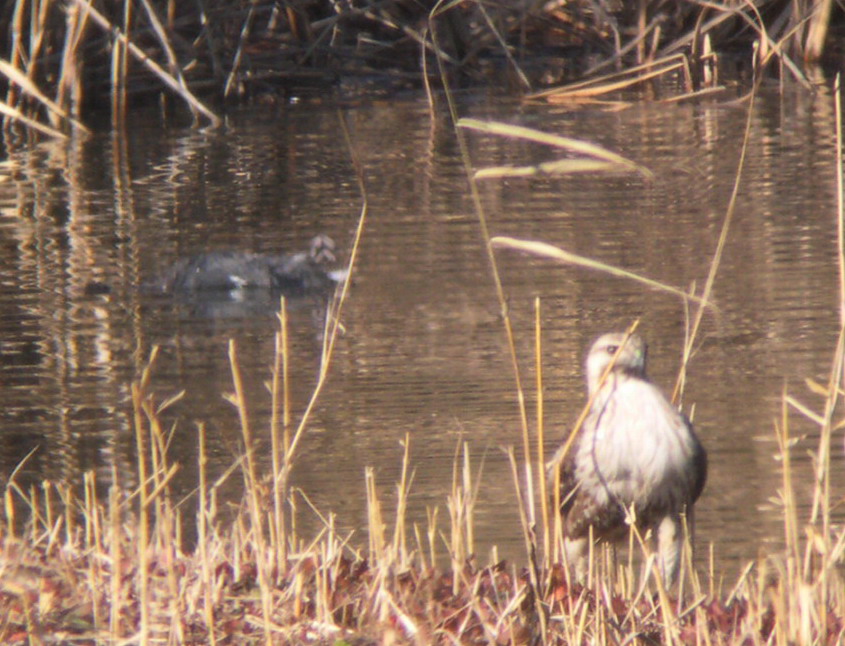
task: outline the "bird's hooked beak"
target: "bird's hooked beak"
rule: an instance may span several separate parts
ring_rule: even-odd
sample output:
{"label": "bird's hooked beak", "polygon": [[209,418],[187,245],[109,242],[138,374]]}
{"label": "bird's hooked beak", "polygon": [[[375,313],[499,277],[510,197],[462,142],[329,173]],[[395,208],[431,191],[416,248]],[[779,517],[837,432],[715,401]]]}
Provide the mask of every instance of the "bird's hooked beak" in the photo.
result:
{"label": "bird's hooked beak", "polygon": [[644,365],[646,359],[647,349],[644,345],[642,347],[635,349],[634,355],[636,360],[639,365]]}
{"label": "bird's hooked beak", "polygon": [[626,343],[633,345],[632,352],[633,361],[631,367],[636,370],[644,372],[646,364],[648,347],[645,343],[639,342],[640,343],[633,342],[629,339]]}

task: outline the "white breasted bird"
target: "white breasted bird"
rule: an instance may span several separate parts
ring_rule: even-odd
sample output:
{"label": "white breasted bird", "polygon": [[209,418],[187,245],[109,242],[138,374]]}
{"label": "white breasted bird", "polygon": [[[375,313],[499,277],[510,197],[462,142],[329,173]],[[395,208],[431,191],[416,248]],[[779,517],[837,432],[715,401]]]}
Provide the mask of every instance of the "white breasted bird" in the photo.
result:
{"label": "white breasted bird", "polygon": [[[631,511],[640,531],[652,530],[659,566],[666,586],[673,584],[678,572],[683,541],[682,514],[686,513],[688,525],[692,529],[692,509],[705,484],[707,468],[706,454],[689,421],[646,376],[646,345],[639,336],[611,332],[594,341],[587,357],[585,369],[589,396],[595,398],[565,457],[562,447],[547,465],[548,482],[553,483],[558,469],[560,511],[563,517],[564,545],[567,559],[578,581],[584,581],[588,564],[590,530],[595,540],[616,541],[628,536],[629,526],[626,517]],[[601,377],[612,361],[612,366],[603,383]]]}

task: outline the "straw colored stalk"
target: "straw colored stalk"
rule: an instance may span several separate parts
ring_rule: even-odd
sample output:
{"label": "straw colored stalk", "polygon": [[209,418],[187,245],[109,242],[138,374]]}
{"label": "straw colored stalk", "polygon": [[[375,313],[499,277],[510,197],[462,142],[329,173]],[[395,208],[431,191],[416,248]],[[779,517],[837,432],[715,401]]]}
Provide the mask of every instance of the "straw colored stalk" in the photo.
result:
{"label": "straw colored stalk", "polygon": [[262,513],[262,506],[255,454],[256,448],[253,437],[237,352],[237,346],[234,340],[229,340],[229,356],[234,388],[234,393],[226,398],[236,407],[240,420],[240,427],[245,447],[246,463],[244,475],[252,526],[252,534],[256,549],[255,556],[262,606],[262,625],[264,632],[264,639],[267,646],[272,646],[272,634],[271,617],[272,595],[268,570],[267,552]]}
{"label": "straw colored stalk", "polygon": [[678,53],[666,56],[653,61],[643,62],[633,67],[596,78],[592,78],[563,86],[549,89],[529,95],[528,99],[537,100],[542,99],[553,102],[562,102],[587,99],[612,93],[627,89],[652,79],[670,74],[677,71],[681,71],[688,91],[692,90],[690,65],[686,55]]}
{"label": "straw colored stalk", "polygon": [[[84,37],[87,26],[87,17],[82,15],[78,6],[68,6],[66,10],[64,44],[58,81],[56,103],[69,113],[78,115],[84,98],[82,93],[84,86],[82,77],[83,67],[80,51],[84,43]],[[89,132],[83,125],[73,120],[74,125],[81,128],[85,133]]]}
{"label": "straw colored stalk", "polygon": [[809,18],[806,41],[804,52],[805,60],[812,62],[818,61],[821,57],[829,27],[833,4],[833,0],[820,0],[813,3],[813,11]]}
{"label": "straw colored stalk", "polygon": [[290,452],[290,431],[291,417],[290,410],[287,305],[285,297],[281,297],[278,316],[279,328],[275,336],[275,358],[272,371],[272,380],[268,386],[271,396],[271,410],[270,427],[273,476],[273,522],[271,526],[272,532],[273,550],[277,557],[276,567],[281,572],[286,572],[288,551],[287,530],[285,503],[288,496],[288,479],[290,466],[287,462]]}
{"label": "straw colored stalk", "polygon": [[221,119],[194,96],[192,92],[154,61],[141,49],[136,45],[118,28],[113,25],[96,9],[86,0],[72,0],[82,7],[84,16],[88,16],[103,30],[111,34],[127,48],[130,54],[151,71],[157,78],[186,102],[190,108],[202,114],[210,123],[214,127],[219,127],[222,123]]}

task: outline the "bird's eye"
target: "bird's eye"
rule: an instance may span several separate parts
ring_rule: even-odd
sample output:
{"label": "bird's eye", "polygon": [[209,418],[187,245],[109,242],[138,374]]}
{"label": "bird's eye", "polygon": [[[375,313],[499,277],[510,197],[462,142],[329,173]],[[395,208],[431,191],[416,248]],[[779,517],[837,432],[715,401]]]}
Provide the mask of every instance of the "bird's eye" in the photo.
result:
{"label": "bird's eye", "polygon": [[612,355],[616,353],[619,347],[620,346],[614,345],[608,345],[606,349],[607,353],[610,355]]}

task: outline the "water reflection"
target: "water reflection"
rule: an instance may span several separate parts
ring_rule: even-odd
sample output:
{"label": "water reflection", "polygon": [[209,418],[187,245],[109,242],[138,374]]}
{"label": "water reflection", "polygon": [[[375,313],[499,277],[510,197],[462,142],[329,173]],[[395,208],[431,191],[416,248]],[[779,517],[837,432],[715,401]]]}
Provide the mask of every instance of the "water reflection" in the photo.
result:
{"label": "water reflection", "polygon": [[[81,470],[97,469],[104,484],[116,463],[124,486],[132,487],[134,454],[128,383],[139,375],[154,344],[162,347],[152,380],[159,400],[184,389],[187,396],[165,414],[175,431],[170,456],[182,466],[174,485],[187,493],[196,485],[196,421],[209,426],[212,469],[220,474],[240,452],[236,412],[220,395],[232,389],[226,341],[237,340],[256,428],[263,428],[269,414],[268,380],[276,322],[270,297],[239,311],[220,312],[204,303],[162,302],[138,288],[172,263],[191,254],[227,247],[264,254],[303,249],[317,232],[333,237],[343,260],[357,223],[360,199],[333,108],[305,104],[235,113],[224,131],[163,131],[154,118],[140,119],[128,134],[11,152],[0,172],[2,339],[0,472],[4,478],[34,448],[19,478],[33,483],[45,477],[78,481]],[[364,466],[374,466],[387,506],[399,473],[403,438],[409,433],[415,473],[411,518],[424,526],[427,505],[444,508],[457,441],[468,440],[481,475],[476,518],[477,550],[497,544],[501,554],[522,559],[514,491],[502,447],[521,444],[514,383],[488,267],[453,137],[443,121],[431,121],[423,97],[356,107],[348,114],[370,184],[370,214],[327,388],[301,447],[295,482],[322,511],[335,510],[344,528],[364,526]],[[798,92],[763,95],[754,105],[751,146],[734,219],[713,290],[721,315],[705,318],[702,340],[690,367],[684,401],[711,456],[711,478],[697,509],[700,539],[715,542],[718,562],[731,574],[766,541],[779,541],[782,531],[768,498],[781,485],[772,433],[784,385],[812,407],[820,404],[803,386],[804,377],[825,380],[838,334],[832,101],[823,91],[813,97]],[[481,96],[464,105],[466,115],[508,121],[595,141],[654,171],[652,182],[630,175],[484,182],[481,192],[494,234],[539,239],[683,288],[704,282],[716,247],[735,177],[745,119],[743,108],[718,104],[642,105],[616,114],[520,104]],[[581,366],[584,351],[597,333],[626,327],[637,316],[650,345],[651,376],[667,390],[675,381],[687,314],[677,300],[619,279],[504,252],[499,254],[524,383],[533,384],[533,299],[542,297],[546,427],[549,437],[560,437],[583,405]],[[301,413],[315,383],[320,354],[320,310],[309,304],[291,310],[292,402]],[[477,166],[539,163],[554,153],[531,144],[472,135],[472,159]],[[793,415],[793,434],[808,434],[801,448],[813,449],[816,428]],[[807,476],[810,465],[805,450],[798,450],[799,472]],[[92,282],[109,284],[109,293],[85,293]],[[303,510],[299,528],[314,529],[313,516]],[[812,478],[800,479],[805,504]]]}

